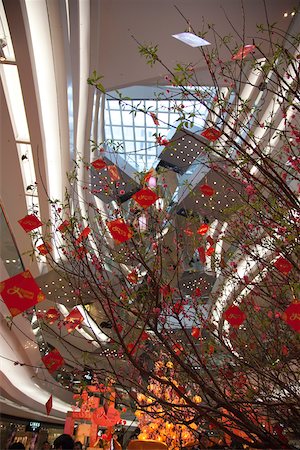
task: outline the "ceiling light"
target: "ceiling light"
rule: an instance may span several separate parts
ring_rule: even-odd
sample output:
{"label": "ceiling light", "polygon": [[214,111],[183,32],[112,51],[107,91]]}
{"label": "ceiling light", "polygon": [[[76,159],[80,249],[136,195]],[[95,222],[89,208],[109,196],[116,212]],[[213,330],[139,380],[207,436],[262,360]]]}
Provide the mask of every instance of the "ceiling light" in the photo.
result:
{"label": "ceiling light", "polygon": [[171,36],[192,47],[197,47],[209,45],[211,44],[209,42],[190,32],[185,32],[181,33],[173,35]]}

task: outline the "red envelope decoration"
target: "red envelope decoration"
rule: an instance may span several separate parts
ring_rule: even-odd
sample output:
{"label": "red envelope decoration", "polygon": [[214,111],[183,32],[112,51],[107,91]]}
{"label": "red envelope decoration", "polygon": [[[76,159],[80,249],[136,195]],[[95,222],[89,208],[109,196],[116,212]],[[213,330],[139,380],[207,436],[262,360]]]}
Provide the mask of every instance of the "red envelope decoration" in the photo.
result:
{"label": "red envelope decoration", "polygon": [[201,235],[205,235],[209,229],[209,225],[207,224],[204,224],[200,225],[200,226],[197,231],[197,233]]}
{"label": "red envelope decoration", "polygon": [[45,405],[46,406],[46,410],[48,416],[49,415],[52,409],[52,405],[53,401],[52,396],[51,394],[48,400]]}
{"label": "red envelope decoration", "polygon": [[100,158],[96,160],[91,163],[91,164],[95,169],[99,171],[106,167],[107,165],[103,159],[101,158]]}
{"label": "red envelope decoration", "polygon": [[70,222],[68,220],[64,220],[66,221],[63,221],[61,225],[58,228],[58,232],[59,230],[62,234],[63,233],[67,230],[70,225]]}
{"label": "red envelope decoration", "polygon": [[206,262],[205,250],[204,247],[199,247],[198,249],[199,259],[202,264],[205,264]]}
{"label": "red envelope decoration", "polygon": [[213,142],[217,140],[222,134],[222,132],[215,128],[211,127],[205,130],[201,133],[201,136],[205,137],[206,139]]}
{"label": "red envelope decoration", "polygon": [[89,227],[86,227],[80,234],[76,240],[76,244],[79,244],[80,243],[90,234],[91,230]]}
{"label": "red envelope decoration", "polygon": [[29,270],[25,270],[27,271],[21,273],[1,282],[0,285],[0,293],[2,297],[12,316],[12,318],[45,299],[45,295],[35,281],[31,274]]}
{"label": "red envelope decoration", "polygon": [[246,315],[238,306],[232,305],[223,313],[223,317],[234,327],[238,327],[245,321],[246,317]]}
{"label": "red envelope decoration", "polygon": [[54,349],[46,355],[42,357],[42,360],[45,366],[49,372],[51,374],[57,370],[64,364],[64,360],[61,355],[57,349]]}
{"label": "red envelope decoration", "polygon": [[111,179],[111,181],[117,181],[121,178],[120,177],[117,167],[114,165],[109,165],[111,166],[107,166],[108,171]]}
{"label": "red envelope decoration", "polygon": [[299,333],[300,331],[300,303],[292,303],[284,312],[282,316],[283,320],[292,328]]}
{"label": "red envelope decoration", "polygon": [[248,54],[254,52],[255,48],[256,48],[255,45],[246,45],[240,49],[239,50],[236,54],[233,55],[231,59],[234,60],[241,60],[245,58]]}
{"label": "red envelope decoration", "polygon": [[114,240],[117,244],[120,243],[124,242],[128,240],[133,236],[133,232],[132,231],[128,226],[123,219],[117,219],[110,222],[107,222],[107,225],[112,236]]}
{"label": "red envelope decoration", "polygon": [[77,250],[74,250],[73,254],[76,259],[77,260],[79,261],[84,259],[84,258],[88,252],[88,251],[84,246],[80,246],[75,249]]}
{"label": "red envelope decoration", "polygon": [[155,125],[159,126],[159,122],[157,117],[155,113],[151,112],[150,113],[151,117]]}
{"label": "red envelope decoration", "polygon": [[215,194],[215,190],[210,186],[208,184],[204,184],[199,187],[199,188],[202,194],[206,196],[211,197]]}
{"label": "red envelope decoration", "polygon": [[44,256],[52,251],[52,247],[50,243],[46,243],[46,242],[42,244],[38,246],[37,245],[37,250],[38,250],[40,254]]}
{"label": "red envelope decoration", "polygon": [[214,247],[211,246],[207,249],[206,254],[207,256],[211,256],[214,252],[215,251]]}
{"label": "red envelope decoration", "polygon": [[57,320],[60,318],[60,314],[58,310],[54,308],[50,308],[45,314],[44,317],[44,321],[51,325]]}
{"label": "red envelope decoration", "polygon": [[155,192],[148,188],[143,188],[132,196],[133,199],[141,206],[145,209],[152,205],[154,203],[155,203],[158,198],[158,197]]}
{"label": "red envelope decoration", "polygon": [[280,256],[276,261],[274,264],[274,265],[282,274],[287,275],[289,274],[293,267],[291,263],[286,259],[284,257]]}
{"label": "red envelope decoration", "polygon": [[83,322],[84,318],[78,309],[79,308],[74,308],[64,320],[64,325],[65,325],[68,332],[69,333],[70,333],[75,330],[75,328],[81,324]]}
{"label": "red envelope decoration", "polygon": [[30,214],[19,220],[18,222],[22,227],[25,231],[25,232],[29,232],[43,225],[41,221],[33,214]]}

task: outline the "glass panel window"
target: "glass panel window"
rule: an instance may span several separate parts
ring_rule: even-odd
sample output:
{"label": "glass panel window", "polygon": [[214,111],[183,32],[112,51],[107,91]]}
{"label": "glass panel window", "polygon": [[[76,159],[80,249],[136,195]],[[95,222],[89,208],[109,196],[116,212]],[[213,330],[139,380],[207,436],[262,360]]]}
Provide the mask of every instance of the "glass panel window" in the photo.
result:
{"label": "glass panel window", "polygon": [[124,132],[124,139],[127,140],[134,140],[133,129],[132,127],[125,127],[123,128]]}
{"label": "glass panel window", "polygon": [[121,126],[113,126],[113,139],[121,140],[123,139],[122,128]]}

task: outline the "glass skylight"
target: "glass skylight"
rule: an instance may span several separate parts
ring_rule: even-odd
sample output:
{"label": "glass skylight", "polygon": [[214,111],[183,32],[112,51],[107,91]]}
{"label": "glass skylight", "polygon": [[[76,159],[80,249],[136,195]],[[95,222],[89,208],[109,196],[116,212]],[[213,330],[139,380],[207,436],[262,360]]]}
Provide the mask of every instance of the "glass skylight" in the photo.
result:
{"label": "glass skylight", "polygon": [[[202,128],[207,114],[207,110],[205,106],[193,98],[184,100],[174,97],[174,93],[170,92],[169,98],[160,99],[153,96],[150,98],[137,98],[128,100],[121,102],[116,99],[114,93],[109,94],[106,99],[105,116],[105,138],[122,144],[122,149],[118,151],[131,165],[139,171],[147,170],[152,167],[160,150],[159,145],[156,144],[156,135],[160,135],[166,137],[174,132],[179,123],[179,119],[183,112],[196,115],[192,118],[194,127]],[[150,112],[155,114],[159,122],[159,126],[155,124],[150,114]],[[144,88],[146,96],[147,96],[147,88]],[[147,115],[144,111],[148,111]]]}

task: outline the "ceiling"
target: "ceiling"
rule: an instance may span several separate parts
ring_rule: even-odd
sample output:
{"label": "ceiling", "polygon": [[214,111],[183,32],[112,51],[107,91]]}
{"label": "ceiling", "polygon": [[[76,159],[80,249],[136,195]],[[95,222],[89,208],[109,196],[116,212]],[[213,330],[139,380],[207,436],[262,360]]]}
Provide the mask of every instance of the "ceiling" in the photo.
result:
{"label": "ceiling", "polygon": [[[166,69],[157,64],[151,69],[139,54],[136,42],[158,44],[160,58],[170,67],[179,62],[190,62],[196,69],[201,85],[210,86],[211,80],[201,53],[172,38],[172,34],[178,33],[188,28],[182,14],[189,20],[196,31],[201,31],[204,25],[212,23],[220,35],[232,34],[235,41],[242,35],[251,40],[256,34],[256,20],[265,21],[266,11],[270,23],[277,22],[280,28],[287,30],[293,18],[291,13],[296,5],[294,0],[253,0],[243,3],[239,0],[223,0],[178,0],[175,8],[172,0],[69,0],[3,0],[2,19],[6,16],[15,57],[13,61],[5,61],[0,65],[2,82],[0,86],[1,129],[0,144],[1,158],[0,199],[9,229],[2,222],[1,235],[1,281],[11,276],[11,265],[29,269],[42,285],[53,282],[53,273],[48,275],[49,267],[30,257],[31,239],[18,225],[18,220],[26,215],[30,207],[36,208],[40,217],[46,222],[50,215],[47,197],[62,198],[66,181],[66,172],[70,169],[72,157],[78,153],[90,159],[89,142],[94,122],[94,93],[87,83],[87,79],[94,69],[103,76],[103,85],[107,91],[138,85],[141,99],[144,86],[166,85]],[[39,417],[44,417],[44,405],[50,393],[55,392],[55,401],[50,420],[62,420],[72,396],[59,388],[45,370],[41,379],[35,384],[36,367],[40,365],[40,353],[28,319],[21,317],[16,320],[18,326],[9,330],[5,319],[7,312],[1,302],[1,339],[6,342],[6,348],[1,347],[2,356],[6,358],[1,360],[2,397],[7,397],[12,403],[6,413],[32,417],[33,412]],[[25,128],[18,128],[17,106],[12,79],[16,68],[23,100],[26,123]],[[206,205],[193,205],[192,197],[181,192],[182,198],[178,205],[185,210],[195,208],[205,215]],[[160,162],[172,163],[172,157],[165,152],[160,156]],[[231,56],[225,48],[220,53],[222,59],[229,60]],[[31,175],[24,176],[24,166],[31,163]],[[33,367],[15,366],[13,362],[17,359]],[[30,349],[24,341],[24,334],[30,337]],[[51,305],[53,294],[49,294],[46,305]],[[207,34],[206,39],[213,42],[212,31]],[[17,405],[30,406],[30,413]],[[221,208],[216,218],[222,219]],[[187,276],[186,284],[192,282]],[[13,372],[19,377],[10,377]],[[170,180],[175,174],[170,172]],[[105,132],[100,130],[98,136]]]}

